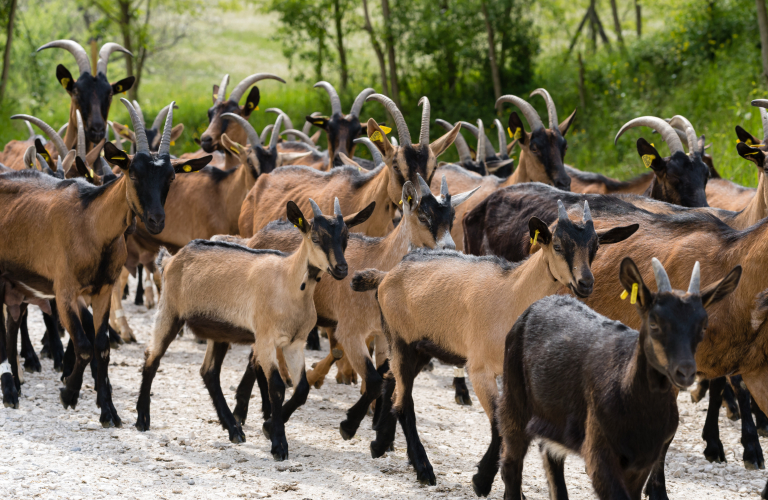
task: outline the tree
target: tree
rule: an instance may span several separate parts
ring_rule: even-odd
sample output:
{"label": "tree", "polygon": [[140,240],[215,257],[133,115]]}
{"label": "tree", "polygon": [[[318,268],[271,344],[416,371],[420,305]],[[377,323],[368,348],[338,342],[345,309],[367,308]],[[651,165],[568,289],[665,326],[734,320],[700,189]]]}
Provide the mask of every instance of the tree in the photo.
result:
{"label": "tree", "polygon": [[764,78],[768,78],[768,17],[764,0],[756,0],[757,13],[761,44],[761,50],[763,74]]}
{"label": "tree", "polygon": [[363,28],[369,35],[371,41],[371,45],[376,55],[378,62],[383,94],[389,96],[389,90],[387,72],[385,57],[377,35],[371,23],[367,0],[362,0],[364,12],[364,23]]}
{"label": "tree", "polygon": [[7,85],[11,60],[11,51],[12,45],[14,24],[17,4],[17,0],[10,0],[8,8],[8,12],[6,32],[6,41],[4,49],[3,64],[2,76],[0,78],[0,103],[2,103]]}
{"label": "tree", "polygon": [[344,16],[345,5],[342,5],[341,0],[333,0],[333,11],[336,36],[336,43],[339,56],[340,80],[340,88],[341,92],[346,91],[348,82],[348,71],[346,55],[344,44],[344,37],[342,25],[342,20]]}
{"label": "tree", "polygon": [[385,31],[385,44],[387,49],[387,53],[389,65],[389,71],[391,94],[392,99],[400,108],[399,87],[394,37],[392,29],[392,18],[389,6],[389,0],[381,0],[382,10],[382,14],[384,19]]}
{"label": "tree", "polygon": [[482,2],[482,11],[485,23],[488,41],[488,49],[494,92],[495,100],[498,100],[501,95],[501,84],[496,56],[496,51],[494,35],[494,30],[488,13],[487,2],[484,0]]}
{"label": "tree", "polygon": [[610,0],[614,24],[614,29],[616,33],[617,39],[622,46],[624,45],[624,42],[622,34],[621,23],[619,17],[616,0]]}

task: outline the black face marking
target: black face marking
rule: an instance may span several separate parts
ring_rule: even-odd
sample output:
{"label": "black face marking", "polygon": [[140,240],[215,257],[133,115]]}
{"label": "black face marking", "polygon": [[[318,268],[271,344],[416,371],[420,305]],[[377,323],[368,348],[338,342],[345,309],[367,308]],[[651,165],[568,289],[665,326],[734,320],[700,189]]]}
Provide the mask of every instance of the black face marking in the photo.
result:
{"label": "black face marking", "polygon": [[529,151],[544,168],[548,178],[555,187],[568,191],[570,190],[570,178],[564,170],[563,160],[567,146],[567,142],[564,137],[557,132],[550,132],[545,129],[540,129],[530,133],[529,147]]}
{"label": "black face marking", "polygon": [[348,243],[349,234],[348,229],[341,216],[333,217],[320,216],[313,219],[312,232],[311,236],[313,243],[321,248],[328,258],[329,264],[333,264],[331,256],[335,258],[335,266],[329,269],[330,274],[337,279],[343,279],[346,275],[348,269],[344,254]]}
{"label": "black face marking", "polygon": [[400,176],[403,176],[403,168],[407,169],[407,178],[402,181],[409,180],[416,185],[418,185],[417,173],[421,175],[429,185],[432,176],[428,176],[427,170],[430,152],[428,147],[414,147],[410,145],[401,146],[406,165],[399,165]]}
{"label": "black face marking", "polygon": [[112,88],[104,75],[100,73],[95,78],[89,73],[82,73],[73,86],[72,92],[76,100],[82,116],[86,138],[90,143],[97,143],[105,137],[106,131],[106,121],[112,99]]}
{"label": "black face marking", "polygon": [[[590,266],[595,256],[599,245],[598,238],[592,222],[581,224],[558,222],[554,235],[553,242],[553,249],[564,258],[571,270],[574,266],[574,258],[578,249],[586,248]],[[560,246],[560,251],[555,247]]]}
{"label": "black face marking", "polygon": [[654,198],[687,207],[708,207],[706,196],[706,186],[709,176],[709,169],[697,153],[689,156],[680,151],[669,157],[663,159],[665,168],[657,173],[657,178],[654,184],[654,189],[651,194]]}
{"label": "black face marking", "polygon": [[333,154],[332,161],[334,166],[342,166],[342,161],[338,153],[343,153],[350,157],[355,145],[353,141],[361,135],[362,127],[358,118],[353,116],[346,118],[338,114],[334,114],[326,124],[324,128],[327,134],[329,151]]}
{"label": "black face marking", "polygon": [[450,195],[441,203],[431,194],[422,197],[417,210],[418,214],[419,223],[427,227],[435,241],[437,241],[441,232],[446,231],[450,232],[453,226],[455,211],[451,205],[450,200]]}
{"label": "black face marking", "polygon": [[171,183],[175,177],[174,169],[171,165],[169,155],[158,156],[143,152],[138,152],[132,159],[128,172],[128,176],[134,187],[141,207],[130,207],[140,217],[151,234],[157,234],[163,230],[165,221],[164,205]]}
{"label": "black face marking", "polygon": [[[255,146],[254,152],[259,163],[260,173],[270,173],[276,168],[278,156],[277,147],[275,146],[270,149],[266,149],[260,146]],[[259,175],[253,171],[254,177]]]}

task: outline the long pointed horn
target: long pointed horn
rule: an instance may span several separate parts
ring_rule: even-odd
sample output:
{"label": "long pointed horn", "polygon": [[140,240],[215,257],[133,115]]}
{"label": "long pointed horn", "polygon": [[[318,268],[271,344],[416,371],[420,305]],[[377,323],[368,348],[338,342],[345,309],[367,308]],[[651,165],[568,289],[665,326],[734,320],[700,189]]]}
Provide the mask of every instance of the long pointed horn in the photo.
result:
{"label": "long pointed horn", "polygon": [[215,104],[219,104],[224,102],[229,81],[229,74],[225,74],[217,91],[216,100]]}
{"label": "long pointed horn", "polygon": [[322,216],[322,212],[319,207],[313,199],[309,198],[309,202],[313,211],[314,217],[318,217]]}
{"label": "long pointed horn", "polygon": [[123,143],[122,138],[118,132],[117,131],[114,125],[114,122],[108,120],[108,124],[112,130],[115,139],[114,141],[119,149],[123,150]]}
{"label": "long pointed horn", "polygon": [[279,133],[281,136],[284,135],[288,138],[293,137],[299,137],[300,141],[310,146],[316,150],[316,146],[314,142],[311,138],[302,132],[295,129],[289,128]]}
{"label": "long pointed horn", "polygon": [[162,137],[158,150],[158,155],[170,155],[170,148],[171,136],[173,125],[173,109],[175,105],[175,101],[172,101],[168,107],[168,110]]}
{"label": "long pointed horn", "polygon": [[369,138],[365,137],[361,137],[353,140],[354,143],[358,144],[362,143],[367,147],[372,156],[374,165],[376,167],[380,166],[384,161],[380,151],[376,146]]}
{"label": "long pointed horn", "polygon": [[97,74],[99,73],[107,75],[107,66],[110,55],[114,52],[121,52],[133,57],[132,53],[117,43],[109,42],[103,45],[99,51],[97,66]]}
{"label": "long pointed horn", "polygon": [[519,108],[528,122],[532,132],[544,128],[543,124],[536,110],[526,101],[514,95],[505,95],[497,99],[496,106],[500,103],[511,103]]}
{"label": "long pointed horn", "polygon": [[83,123],[80,111],[76,109],[77,135],[76,152],[77,156],[81,158],[85,163],[86,155],[86,142],[84,130]]}
{"label": "long pointed horn", "polygon": [[133,100],[132,103],[141,121],[142,125],[142,126],[146,127],[146,123],[144,115],[142,110],[139,104],[136,100]]}
{"label": "long pointed horn", "polygon": [[[170,108],[170,105],[167,105],[160,110],[156,116],[152,124],[151,129],[158,130],[165,120],[167,116],[168,112]],[[174,106],[174,109],[178,109],[178,106]]]}
{"label": "long pointed horn", "polygon": [[[461,164],[465,164],[472,161],[472,158],[470,149],[461,133],[458,133],[454,142],[454,144],[459,154]],[[436,119],[436,123],[448,131],[452,130],[454,126],[444,120],[440,119]]]}
{"label": "long pointed horn", "polygon": [[[283,122],[287,130],[290,129],[294,129],[292,122],[287,114],[278,108],[269,108],[264,111],[270,113],[282,114],[283,118]],[[291,133],[291,134],[287,135],[287,140],[291,141],[295,141],[296,139],[295,135]],[[283,136],[283,133],[279,134]]]}
{"label": "long pointed horn", "polygon": [[369,96],[366,100],[374,100],[379,102],[384,105],[390,115],[394,119],[398,134],[400,145],[412,145],[410,133],[402,114],[393,101],[389,98],[381,94],[376,93]]}
{"label": "long pointed horn", "polygon": [[556,108],[553,100],[547,90],[542,88],[534,90],[529,97],[532,97],[536,95],[543,97],[546,102],[547,109],[548,113],[549,123],[549,130],[559,130],[558,126],[559,124]]}
{"label": "long pointed horn", "polygon": [[671,292],[672,290],[668,275],[660,261],[654,257],[652,260],[652,266],[657,286],[658,293]]}
{"label": "long pointed horn", "polygon": [[270,139],[269,148],[271,149],[276,147],[282,124],[283,120],[283,115],[278,114]]}
{"label": "long pointed horn", "polygon": [[242,117],[236,114],[230,113],[225,113],[221,115],[224,118],[231,119],[237,122],[246,132],[248,140],[253,147],[262,145],[263,141],[252,125],[246,120]]}
{"label": "long pointed horn", "polygon": [[425,95],[419,99],[418,105],[421,106],[423,105],[420,132],[419,143],[423,146],[428,146],[430,137],[430,120],[431,108],[429,100]]}
{"label": "long pointed horn", "polygon": [[149,146],[144,126],[141,118],[128,100],[122,97],[120,100],[128,110],[133,126],[136,143],[135,145],[137,153],[150,153]]}
{"label": "long pointed horn", "polygon": [[429,194],[431,194],[431,190],[429,186],[424,180],[421,176],[421,175],[417,173],[418,182],[420,191],[421,197],[423,197]]}
{"label": "long pointed horn", "polygon": [[689,153],[698,152],[698,138],[692,125],[688,119],[681,115],[676,115],[667,123],[674,128],[679,128],[685,132]]}
{"label": "long pointed horn", "polygon": [[558,200],[558,220],[561,222],[569,221],[570,222],[567,212],[561,200]]}
{"label": "long pointed horn", "polygon": [[585,201],[583,213],[583,222],[586,223],[593,220],[592,217],[590,209],[587,201]]}
{"label": "long pointed horn", "polygon": [[11,116],[11,119],[20,119],[25,120],[39,127],[55,145],[59,155],[65,157],[69,150],[66,146],[63,140],[52,127],[39,118],[33,116],[21,114]]}
{"label": "long pointed horn", "polygon": [[273,129],[274,128],[274,124],[269,124],[265,126],[260,135],[260,139],[261,143],[262,144],[266,143],[270,133]]}
{"label": "long pointed horn", "polygon": [[47,162],[42,155],[41,155],[37,153],[35,155],[38,162],[40,166],[41,171],[47,174],[52,175],[54,174],[53,170],[50,167]]}
{"label": "long pointed horn", "polygon": [[683,151],[683,147],[681,142],[673,128],[663,120],[657,117],[649,116],[642,116],[629,121],[620,129],[615,138],[614,145],[625,131],[631,128],[642,126],[646,126],[651,128],[659,133],[667,144],[672,154]]}
{"label": "long pointed horn", "polygon": [[282,83],[287,83],[283,79],[275,75],[267,73],[257,73],[244,78],[233,90],[229,96],[229,100],[239,103],[240,100],[247,89],[260,80],[271,79],[279,81]]}
{"label": "long pointed horn", "polygon": [[315,84],[313,88],[323,88],[327,93],[329,97],[331,103],[332,111],[332,116],[337,114],[342,115],[342,111],[341,102],[339,97],[335,89],[329,82],[325,81],[320,81]]}
{"label": "long pointed horn", "polygon": [[504,127],[499,119],[494,119],[494,125],[496,126],[497,130],[499,145],[499,153],[502,157],[506,157],[507,147],[507,143],[506,132]]}
{"label": "long pointed horn", "polygon": [[[472,133],[478,141],[478,148],[481,134],[477,126],[465,121],[461,121],[462,129],[466,129]],[[483,141],[485,145],[485,152],[489,151],[496,152],[491,142],[483,132]],[[483,159],[486,157],[484,155]]]}
{"label": "long pointed horn", "polygon": [[340,207],[340,203],[338,197],[336,197],[334,201],[334,215],[338,217],[338,216],[342,216],[341,208]]}
{"label": "long pointed horn", "polygon": [[362,108],[365,102],[367,97],[377,92],[372,88],[366,88],[358,94],[354,101],[350,110],[350,116],[353,116],[359,118]]}
{"label": "long pointed horn", "polygon": [[[313,124],[308,121],[305,120],[305,122],[302,128],[302,132],[306,135],[309,135],[309,133]],[[319,112],[313,112],[310,116],[315,117],[320,116],[323,114]]]}
{"label": "long pointed horn", "polygon": [[768,113],[766,113],[765,108],[768,108],[768,99],[756,99],[751,102],[752,106],[758,107],[762,109],[760,109],[764,135],[763,144],[768,144]]}
{"label": "long pointed horn", "polygon": [[484,133],[484,128],[482,120],[478,119],[477,121],[478,137],[477,155],[476,160],[478,163],[481,162],[485,163],[486,156],[487,154],[485,141],[486,143],[487,138]]}
{"label": "long pointed horn", "polygon": [[90,64],[88,56],[84,48],[78,43],[72,40],[56,40],[46,44],[37,49],[37,52],[50,48],[61,48],[70,52],[74,57],[78,66],[80,74],[86,73],[90,74],[91,72]]}
{"label": "long pointed horn", "polygon": [[65,122],[59,129],[57,132],[58,135],[62,138],[63,138],[66,131],[68,127],[69,123],[67,122]]}
{"label": "long pointed horn", "polygon": [[27,148],[23,156],[23,161],[25,168],[34,168],[34,160],[36,157],[36,149],[35,144]]}
{"label": "long pointed horn", "polygon": [[27,128],[29,135],[28,140],[32,140],[34,139],[36,134],[35,133],[34,129],[33,129],[31,124],[27,121],[24,122]]}
{"label": "long pointed horn", "polygon": [[697,260],[694,265],[688,291],[689,294],[696,294],[696,295],[700,294],[700,264]]}
{"label": "long pointed horn", "polygon": [[441,194],[444,198],[449,195],[449,192],[446,177],[447,176],[443,175],[441,181],[441,191],[440,189]]}

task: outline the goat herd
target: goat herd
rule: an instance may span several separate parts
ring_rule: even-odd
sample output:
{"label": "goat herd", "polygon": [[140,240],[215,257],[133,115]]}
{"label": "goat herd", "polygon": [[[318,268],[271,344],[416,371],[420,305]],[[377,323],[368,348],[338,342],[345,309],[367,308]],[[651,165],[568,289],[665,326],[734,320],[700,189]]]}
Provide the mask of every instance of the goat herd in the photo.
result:
{"label": "goat herd", "polygon": [[[398,420],[419,482],[435,485],[436,477],[418,434],[412,393],[415,377],[435,358],[456,367],[456,402],[472,404],[464,379],[464,367],[491,426],[491,442],[471,482],[478,496],[487,496],[500,466],[507,499],[522,499],[523,461],[532,439],[540,440],[552,498],[567,498],[563,466],[566,453],[582,454],[596,494],[602,499],[667,498],[663,459],[678,427],[677,393],[699,380],[695,400],[710,390],[705,455],[711,461],[725,461],[716,422],[722,400],[741,415],[745,466],[764,468],[758,436],[768,430],[768,339],[768,170],[768,100],[753,100],[763,116],[763,140],[736,126],[738,153],[759,169],[757,190],[720,178],[704,143],[686,118],[636,117],[618,130],[616,141],[631,127],[647,126],[659,134],[671,152],[666,158],[646,139],[637,139],[637,151],[648,172],[625,183],[565,165],[566,135],[576,112],[560,123],[551,95],[542,88],[531,93],[547,102],[548,127],[525,99],[509,94],[498,99],[523,113],[510,112],[506,127],[497,118],[498,152],[485,134],[484,124],[436,122],[447,131],[430,143],[431,111],[428,97],[421,97],[422,119],[416,143],[396,103],[371,89],[362,90],[346,115],[333,85],[319,82],[330,98],[331,114],[311,113],[301,131],[278,108],[276,121],[260,134],[247,122],[260,103],[259,80],[284,80],[265,72],[246,77],[227,96],[228,76],[216,87],[200,152],[173,157],[170,152],[184,125],[173,126],[174,103],[167,105],[148,128],[138,103],[120,99],[130,113],[132,129],[108,120],[112,97],[131,88],[133,77],[109,84],[107,62],[113,52],[131,53],[115,43],[104,44],[94,62],[77,42],[59,39],[40,48],[66,48],[78,61],[78,77],[59,64],[55,76],[72,98],[66,134],[29,115],[12,116],[38,126],[46,135],[8,143],[0,158],[0,295],[5,306],[0,329],[0,376],[4,406],[19,408],[20,357],[28,370],[41,369],[26,328],[28,305],[41,308],[46,326],[43,352],[62,373],[61,402],[65,408],[77,405],[85,369],[90,364],[102,426],[120,426],[108,373],[111,346],[135,340],[120,303],[129,274],[138,272],[148,308],[155,304],[154,284],[161,293],[137,402],[137,430],[150,429],[150,388],[167,347],[185,329],[208,343],[201,374],[229,440],[240,444],[253,386],[258,382],[265,432],[275,461],[288,458],[285,423],[336,363],[340,379],[363,378],[362,393],[338,427],[343,439],[351,439],[372,407],[377,438],[369,445],[373,459],[392,449]],[[221,364],[232,342],[253,347],[231,412],[220,385]],[[397,141],[383,124],[359,119],[366,101],[382,103],[395,123]],[[331,353],[307,373],[303,349],[319,344],[318,328],[328,336]],[[454,143],[460,155],[458,164],[438,163],[436,159]],[[474,151],[458,131],[468,128],[478,140]],[[373,162],[353,156],[360,143],[370,151]],[[329,148],[322,152],[314,144],[324,130]]]}

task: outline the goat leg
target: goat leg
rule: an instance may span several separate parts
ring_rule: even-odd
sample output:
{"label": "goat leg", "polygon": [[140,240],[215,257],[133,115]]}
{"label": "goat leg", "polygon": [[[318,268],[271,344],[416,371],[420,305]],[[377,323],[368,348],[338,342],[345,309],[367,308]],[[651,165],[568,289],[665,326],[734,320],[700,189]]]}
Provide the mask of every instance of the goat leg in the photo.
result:
{"label": "goat leg", "polygon": [[[112,399],[112,389],[108,374],[111,349],[109,335],[109,311],[113,287],[108,285],[97,295],[93,296],[92,300],[93,314],[90,318],[95,331],[94,352],[94,357],[97,361],[96,383],[95,384],[97,395],[96,401],[101,410],[100,421],[103,428],[122,427],[122,422],[114,406]],[[83,319],[84,323],[88,324],[88,317],[84,314]]]}
{"label": "goat leg", "polygon": [[388,451],[394,451],[394,441],[397,423],[395,415],[392,411],[392,399],[395,387],[395,380],[391,373],[387,373],[384,377],[384,387],[381,399],[381,404],[377,404],[377,412],[379,412],[379,416],[374,425],[374,429],[376,432],[376,439],[370,443],[370,449],[372,458],[378,458],[384,455]]}
{"label": "goat leg", "polygon": [[720,377],[710,380],[710,396],[708,409],[704,427],[702,433],[702,438],[707,443],[704,452],[705,457],[709,462],[725,463],[726,459],[719,433],[718,416],[722,401],[722,395],[726,382],[725,377]]}
{"label": "goat leg", "polygon": [[340,344],[336,343],[336,347],[332,348],[328,355],[310,370],[307,374],[308,383],[318,389],[322,387],[324,380],[333,364],[343,357],[343,351]]}
{"label": "goat leg", "polygon": [[314,327],[310,332],[307,338],[306,348],[309,350],[320,351],[321,349],[319,335],[317,328],[318,327]]}
{"label": "goat leg", "polygon": [[732,421],[736,421],[740,419],[740,411],[733,388],[728,384],[726,384],[723,390],[722,401],[723,399],[722,405],[726,410],[726,417]]}
{"label": "goat leg", "polygon": [[380,373],[376,369],[370,359],[366,359],[366,391],[362,394],[358,400],[347,412],[347,418],[341,422],[339,429],[342,436],[345,440],[351,439],[356,433],[372,402],[382,393],[383,383],[383,379]]}
{"label": "goat leg", "polygon": [[594,490],[600,500],[629,500],[640,496],[641,490],[636,497],[631,496],[624,481],[624,473],[620,465],[619,460],[612,452],[610,446],[600,433],[598,424],[594,420],[594,415],[588,414],[585,426],[587,430],[585,440],[582,449],[587,450],[584,456],[587,473],[591,479]]}
{"label": "goat leg", "polygon": [[236,391],[236,406],[233,412],[233,416],[236,422],[242,426],[245,422],[248,414],[249,404],[250,398],[252,394],[254,384],[257,379],[257,375],[253,350],[252,348],[246,368],[246,369]]}
{"label": "goat leg", "polygon": [[647,481],[645,492],[649,499],[650,500],[668,500],[666,488],[664,466],[665,468],[665,459],[671,440],[665,444],[660,457],[656,464],[655,464]]}
{"label": "goat leg", "polygon": [[763,455],[755,425],[752,416],[750,400],[752,399],[746,386],[743,382],[741,376],[735,376],[730,378],[730,382],[737,399],[742,419],[742,433],[741,442],[744,448],[743,457],[744,465],[746,469],[751,470],[764,469],[765,467]]}
{"label": "goat leg", "polygon": [[282,461],[288,458],[288,446],[282,416],[282,404],[284,399],[286,386],[276,366],[272,365],[268,381],[268,389],[272,412],[271,418],[265,422],[262,428],[266,437],[271,440],[271,451],[273,458],[277,461]]}
{"label": "goat leg", "polygon": [[[81,315],[80,316],[82,325],[88,340],[92,345],[95,345],[96,332],[95,327],[94,318],[90,311],[86,306],[82,306],[80,310]],[[98,367],[100,361],[98,356],[92,356],[90,363],[91,373],[94,380],[96,383],[98,380]]]}
{"label": "goat leg", "polygon": [[57,301],[61,319],[70,335],[74,356],[74,365],[66,378],[65,387],[60,389],[60,400],[65,409],[69,407],[74,409],[77,404],[82,383],[84,370],[93,356],[94,348],[88,339],[82,323],[76,312],[79,305],[76,299],[69,300],[61,299]]}
{"label": "goat leg", "polygon": [[268,385],[268,381],[264,372],[261,366],[257,364],[255,368],[256,374],[256,380],[259,386],[262,405],[262,412],[263,420],[265,421],[269,419],[271,415],[271,406]]}
{"label": "goat leg", "polygon": [[[61,372],[63,368],[64,349],[62,343],[60,334],[60,327],[57,307],[54,299],[51,299],[51,306],[52,314],[50,315],[43,313],[43,320],[46,327],[46,333],[44,338],[47,339],[48,352],[53,361],[55,370]],[[41,356],[44,356],[43,351],[41,351]]]}
{"label": "goat leg", "polygon": [[137,267],[137,288],[135,297],[134,302],[135,305],[144,305],[144,295],[143,272],[143,266],[140,262]]}
{"label": "goat leg", "polygon": [[221,366],[230,346],[228,342],[216,342],[209,340],[207,343],[207,348],[203,364],[200,369],[200,373],[203,379],[217,413],[220,422],[223,428],[228,431],[230,442],[237,444],[242,443],[246,441],[244,433],[241,426],[234,417],[228,406],[221,387],[220,378]]}
{"label": "goat leg", "polygon": [[20,328],[22,349],[21,350],[21,356],[25,359],[24,366],[25,370],[32,372],[41,372],[41,365],[30,339],[28,327],[28,308],[21,318]]}
{"label": "goat leg", "polygon": [[[20,308],[19,320],[15,320],[9,313],[6,326],[7,348],[7,354],[8,358],[4,361],[11,364],[8,368],[7,364],[1,371],[4,372],[9,368],[12,379],[9,384],[14,390],[10,395],[9,401],[16,403],[7,405],[16,408],[19,406],[18,398],[21,394],[21,381],[19,371],[19,360],[17,348],[18,334],[20,324],[27,309],[27,304],[21,303]],[[15,401],[13,397],[15,391]]]}
{"label": "goat leg", "polygon": [[503,451],[500,462],[501,474],[505,487],[504,500],[523,500],[525,497],[522,492],[522,475],[525,455],[526,456],[530,441],[525,432],[518,432],[514,433],[505,433],[503,437]]}
{"label": "goat leg", "polygon": [[755,418],[755,422],[757,429],[758,435],[762,437],[768,437],[768,417],[759,407],[756,402],[754,398],[750,398],[751,400],[751,408]]}
{"label": "goat leg", "polygon": [[[4,315],[4,308],[0,301],[0,386],[2,389],[4,407],[12,407],[18,409],[19,405],[18,399],[19,395],[13,376],[9,360],[8,353],[6,322]],[[4,299],[4,291],[5,285],[0,279],[0,299]]]}
{"label": "goat leg", "polygon": [[[490,492],[499,467],[499,463],[501,442],[501,438],[497,421],[494,417],[491,422],[491,440],[488,449],[478,464],[478,472],[473,476],[471,484],[477,496],[487,497]],[[558,463],[556,458],[552,458],[542,449],[542,455],[547,457],[544,461],[548,477],[551,477],[554,472],[557,472]],[[559,466],[559,474],[563,475],[563,459],[560,459]],[[552,481],[550,478],[550,492],[558,490],[552,490]],[[564,486],[564,478],[563,481],[563,491],[565,491]],[[550,495],[554,498],[562,498]]]}
{"label": "goat leg", "polygon": [[455,400],[457,404],[471,406],[472,402],[466,383],[464,367],[456,367],[454,370],[454,377],[452,385],[455,389]]}

